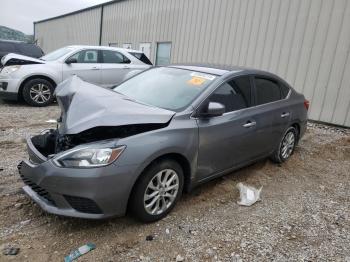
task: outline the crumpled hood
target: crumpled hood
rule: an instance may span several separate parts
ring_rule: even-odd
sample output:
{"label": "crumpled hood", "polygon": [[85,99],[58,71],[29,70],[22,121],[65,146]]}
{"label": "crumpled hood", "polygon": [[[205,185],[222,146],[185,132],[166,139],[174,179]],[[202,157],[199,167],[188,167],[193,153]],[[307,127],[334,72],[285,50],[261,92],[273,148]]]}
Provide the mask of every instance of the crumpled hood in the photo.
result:
{"label": "crumpled hood", "polygon": [[22,55],[11,53],[9,53],[2,58],[1,61],[2,66],[16,65],[35,64],[42,64],[46,63],[45,61],[38,59]]}
{"label": "crumpled hood", "polygon": [[164,124],[170,121],[175,112],[163,109],[142,104],[131,100],[126,97],[111,90],[107,89],[85,82],[76,76],[75,75],[58,85],[55,92],[57,100],[62,110],[62,116],[59,128],[60,135],[67,134],[76,134],[94,127],[120,126],[136,124]]}

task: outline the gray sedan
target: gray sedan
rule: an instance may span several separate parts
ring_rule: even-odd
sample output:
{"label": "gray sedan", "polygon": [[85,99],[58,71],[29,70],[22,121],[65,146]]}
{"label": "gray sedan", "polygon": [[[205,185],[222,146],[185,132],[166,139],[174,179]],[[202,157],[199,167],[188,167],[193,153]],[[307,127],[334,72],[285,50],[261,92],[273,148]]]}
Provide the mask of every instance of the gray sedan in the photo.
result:
{"label": "gray sedan", "polygon": [[263,71],[238,68],[219,68],[199,66],[169,66],[153,68],[133,77],[110,90],[87,83],[76,77],[70,78],[57,87],[56,96],[62,112],[57,129],[44,131],[40,134],[27,139],[29,158],[18,165],[19,172],[25,184],[24,191],[47,212],[68,216],[97,219],[124,215],[128,210],[141,220],[147,222],[155,221],[164,217],[170,212],[184,191],[189,191],[200,184],[267,157],[278,163],[286,161],[292,154],[296,145],[305,132],[309,102],[279,77]]}

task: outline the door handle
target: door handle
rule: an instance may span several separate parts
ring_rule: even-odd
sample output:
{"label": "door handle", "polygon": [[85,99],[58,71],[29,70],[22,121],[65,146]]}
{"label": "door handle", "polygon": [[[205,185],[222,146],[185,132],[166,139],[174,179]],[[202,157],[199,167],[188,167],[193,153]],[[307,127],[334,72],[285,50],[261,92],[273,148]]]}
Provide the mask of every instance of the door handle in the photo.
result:
{"label": "door handle", "polygon": [[92,70],[99,70],[99,68],[97,67],[92,67],[91,71]]}
{"label": "door handle", "polygon": [[289,112],[285,112],[281,114],[281,118],[284,118],[289,116],[291,114]]}
{"label": "door handle", "polygon": [[256,122],[254,121],[249,121],[245,124],[243,124],[243,127],[248,128],[252,127],[256,125]]}
{"label": "door handle", "polygon": [[123,69],[130,69],[130,67],[128,66],[123,66]]}

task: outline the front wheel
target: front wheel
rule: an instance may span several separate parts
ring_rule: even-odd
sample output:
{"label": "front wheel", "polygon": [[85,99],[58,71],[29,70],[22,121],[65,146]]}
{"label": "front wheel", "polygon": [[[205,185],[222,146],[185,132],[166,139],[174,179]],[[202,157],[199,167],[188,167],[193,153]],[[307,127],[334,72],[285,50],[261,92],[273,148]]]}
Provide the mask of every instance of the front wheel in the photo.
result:
{"label": "front wheel", "polygon": [[30,80],[26,83],[25,84],[23,90],[23,98],[28,104],[33,106],[40,107],[46,106],[52,103],[54,98],[53,96],[54,90],[54,88],[52,84],[48,81],[44,79],[41,79],[37,78],[39,79],[34,79]]}
{"label": "front wheel", "polygon": [[137,183],[130,198],[129,208],[136,218],[144,222],[152,222],[164,218],[173,208],[181,196],[183,187],[183,171],[180,165],[176,162],[172,160],[163,160],[159,162],[156,162],[144,171]]}
{"label": "front wheel", "polygon": [[281,163],[286,161],[293,153],[296,145],[297,139],[297,130],[293,127],[289,127],[285,133],[278,147],[271,157],[271,160],[277,163]]}

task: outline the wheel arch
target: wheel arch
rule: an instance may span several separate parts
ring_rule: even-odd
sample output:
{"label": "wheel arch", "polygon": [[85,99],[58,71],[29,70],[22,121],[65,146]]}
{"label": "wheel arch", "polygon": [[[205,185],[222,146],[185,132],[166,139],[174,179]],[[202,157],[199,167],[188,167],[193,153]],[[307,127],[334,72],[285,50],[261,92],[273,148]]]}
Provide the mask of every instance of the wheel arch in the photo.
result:
{"label": "wheel arch", "polygon": [[139,180],[142,176],[145,170],[147,170],[149,167],[157,162],[167,159],[173,160],[175,161],[182,167],[184,176],[184,189],[182,190],[188,191],[191,183],[191,166],[189,160],[183,155],[179,153],[166,153],[164,154],[159,156],[155,158],[146,165],[142,170],[135,181],[134,182],[132,188],[128,197],[128,204],[129,206],[130,197],[134,190]]}
{"label": "wheel arch", "polygon": [[291,124],[291,127],[294,127],[297,131],[297,135],[296,133],[297,137],[297,143],[299,141],[300,137],[300,128],[301,128],[299,123],[297,122],[295,122]]}
{"label": "wheel arch", "polygon": [[18,93],[18,99],[24,100],[23,99],[23,89],[26,83],[31,80],[36,79],[43,79],[48,81],[52,84],[54,88],[58,85],[57,84],[51,77],[45,75],[37,74],[39,75],[34,75],[30,76],[23,80],[19,88]]}

